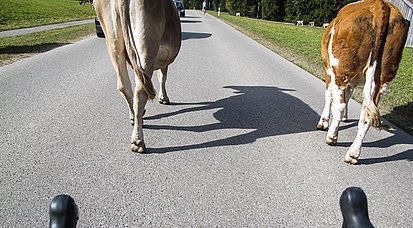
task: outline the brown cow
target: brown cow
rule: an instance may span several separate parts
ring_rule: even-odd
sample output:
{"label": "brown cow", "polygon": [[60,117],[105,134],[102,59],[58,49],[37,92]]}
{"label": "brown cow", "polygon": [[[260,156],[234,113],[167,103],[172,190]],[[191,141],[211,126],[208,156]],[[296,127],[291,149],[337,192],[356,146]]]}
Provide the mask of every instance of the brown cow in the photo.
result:
{"label": "brown cow", "polygon": [[[142,125],[142,120],[147,99],[154,99],[156,95],[151,79],[154,70],[159,70],[158,79],[160,83],[159,102],[167,105],[169,101],[165,88],[165,82],[167,78],[167,73],[168,67],[175,59],[180,49],[181,43],[181,28],[179,16],[174,4],[171,0],[95,0],[95,6],[96,12],[99,19],[106,38],[107,49],[113,65],[117,74],[117,88],[126,101],[128,105],[131,123],[134,127],[131,139],[131,150],[135,152],[144,152],[145,148]],[[127,61],[132,68],[135,75],[136,86],[133,92],[127,70]]]}
{"label": "brown cow", "polygon": [[[409,24],[395,6],[383,0],[366,0],[349,4],[342,8],[323,34],[322,43],[322,56],[324,63],[324,73],[326,81],[325,106],[319,122],[316,129],[324,130],[328,129],[326,144],[333,145],[337,143],[339,122],[347,120],[347,105],[353,90],[358,85],[364,83],[362,108],[358,125],[357,135],[345,157],[345,162],[355,164],[360,155],[361,145],[366,133],[371,126],[382,128],[378,106],[390,83],[395,77],[402,54],[407,35]],[[332,113],[332,120],[329,127],[330,108]]]}

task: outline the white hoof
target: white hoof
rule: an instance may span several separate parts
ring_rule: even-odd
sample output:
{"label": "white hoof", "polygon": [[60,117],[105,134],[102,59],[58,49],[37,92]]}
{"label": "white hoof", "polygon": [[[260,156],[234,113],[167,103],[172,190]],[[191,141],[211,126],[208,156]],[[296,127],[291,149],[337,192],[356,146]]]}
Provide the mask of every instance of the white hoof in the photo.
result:
{"label": "white hoof", "polygon": [[345,156],[344,162],[349,163],[349,164],[354,165],[358,163],[358,160],[355,158]]}
{"label": "white hoof", "polygon": [[350,148],[346,155],[344,160],[346,163],[353,164],[353,165],[358,163],[358,159],[360,155],[360,149],[353,150],[355,149]]}
{"label": "white hoof", "polygon": [[159,102],[160,104],[169,105],[170,103],[169,98],[165,97],[167,98],[159,98]]}
{"label": "white hoof", "polygon": [[135,141],[131,142],[131,146],[130,147],[132,152],[143,153],[144,153],[146,149],[145,144],[143,141],[139,140],[137,141]]}
{"label": "white hoof", "polygon": [[329,126],[329,119],[322,118],[322,120],[321,118],[317,125],[317,128],[315,129],[320,130],[327,130]]}
{"label": "white hoof", "polygon": [[331,146],[332,146],[336,144],[337,144],[338,139],[338,135],[337,134],[332,136],[327,135],[326,140],[326,144],[330,145]]}

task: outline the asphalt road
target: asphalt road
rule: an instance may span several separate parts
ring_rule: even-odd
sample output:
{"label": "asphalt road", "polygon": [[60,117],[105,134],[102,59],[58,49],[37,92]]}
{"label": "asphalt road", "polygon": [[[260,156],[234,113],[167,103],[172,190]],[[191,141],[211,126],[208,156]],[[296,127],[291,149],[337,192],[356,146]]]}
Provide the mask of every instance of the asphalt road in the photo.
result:
{"label": "asphalt road", "polygon": [[372,129],[367,135],[360,160],[361,165],[351,166],[343,162],[346,151],[355,136],[360,105],[352,101],[350,111],[350,123],[342,124],[337,147],[330,147],[324,143],[326,133],[315,129],[324,101],[324,86],[323,82],[211,16],[195,11],[187,11],[188,18],[182,18],[183,33],[182,48],[177,60],[170,67],[167,85],[172,105],[166,106],[153,102],[148,102],[144,125],[144,131],[148,154],[138,154],[128,151],[131,129],[126,105],[117,90],[115,74],[108,57],[103,39],[92,37],[0,68],[0,227],[47,227],[49,219],[48,208],[52,197],[65,192],[75,198],[80,210],[79,227],[341,227],[342,219],[338,201],[343,190],[351,185],[361,187],[367,194],[371,221],[377,227],[413,227],[413,196],[413,138],[400,130],[393,134]]}
{"label": "asphalt road", "polygon": [[37,32],[53,29],[60,28],[77,25],[85,24],[94,22],[94,19],[86,19],[88,20],[74,21],[69,22],[54,24],[46,25],[33,27],[20,29],[1,31],[0,32],[0,38],[15,36],[27,34]]}

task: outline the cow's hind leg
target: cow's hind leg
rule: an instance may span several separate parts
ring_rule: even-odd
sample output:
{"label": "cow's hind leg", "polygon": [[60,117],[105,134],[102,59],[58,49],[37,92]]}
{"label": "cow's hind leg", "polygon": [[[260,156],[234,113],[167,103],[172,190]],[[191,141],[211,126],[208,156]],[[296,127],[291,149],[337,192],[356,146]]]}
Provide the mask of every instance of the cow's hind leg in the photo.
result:
{"label": "cow's hind leg", "polygon": [[360,155],[362,142],[367,132],[371,126],[380,127],[380,114],[376,104],[379,104],[375,102],[376,98],[380,99],[380,93],[378,93],[380,88],[376,86],[380,86],[380,81],[376,75],[376,69],[381,66],[380,61],[374,61],[374,63],[367,68],[366,74],[366,78],[363,90],[363,97],[364,97],[358,125],[357,135],[355,139],[349,149],[345,157],[345,162],[353,164],[356,164],[358,159]]}
{"label": "cow's hind leg", "polygon": [[367,108],[364,101],[363,106],[363,107],[361,111],[360,118],[358,124],[358,128],[357,135],[355,139],[346,154],[345,157],[344,162],[352,164],[356,164],[360,155],[362,142],[367,132],[371,126],[371,120],[370,120]]}
{"label": "cow's hind leg", "polygon": [[336,86],[333,86],[332,91],[332,109],[331,107],[332,117],[333,117],[327,134],[326,141],[327,144],[332,145],[336,144],[338,139],[338,130],[340,122],[343,117],[346,104],[345,103],[345,88],[340,88]]}
{"label": "cow's hind leg", "polygon": [[353,88],[350,86],[349,85],[345,91],[345,110],[343,116],[341,120],[343,122],[347,122],[348,120],[348,104],[350,99],[351,99],[353,92]]}
{"label": "cow's hind leg", "polygon": [[133,98],[133,93],[130,80],[127,71],[126,60],[124,55],[119,55],[117,58],[119,59],[117,63],[118,66],[114,66],[117,72],[117,88],[118,90],[126,101],[128,106],[129,112],[129,117],[131,125],[134,125],[134,119]]}
{"label": "cow's hind leg", "polygon": [[160,69],[157,75],[160,86],[159,93],[159,103],[162,104],[170,104],[170,101],[167,95],[166,88],[165,84],[167,79],[168,65],[166,68]]}
{"label": "cow's hind leg", "polygon": [[325,98],[325,103],[324,108],[319,121],[317,125],[317,129],[320,130],[327,130],[329,126],[329,122],[330,114],[332,99],[332,92],[329,83],[326,83]]}
{"label": "cow's hind leg", "polygon": [[[108,43],[109,46],[108,49],[113,51],[109,53],[112,60],[112,65],[113,65],[117,75],[117,88],[120,93],[125,100],[128,106],[129,111],[129,115],[130,121],[133,126],[134,122],[134,118],[133,99],[133,93],[130,80],[128,75],[126,61],[126,53],[122,45],[114,42],[112,43]],[[118,51],[122,49],[124,51]]]}
{"label": "cow's hind leg", "polygon": [[[134,152],[143,153],[146,149],[144,141],[143,128],[143,116],[145,112],[145,108],[148,98],[148,96],[145,91],[141,83],[138,79],[138,76],[136,76],[135,98],[135,102],[134,107],[136,111],[135,112],[135,122],[131,138],[131,150]],[[147,75],[152,75],[153,71],[151,70],[146,72],[151,72]]]}

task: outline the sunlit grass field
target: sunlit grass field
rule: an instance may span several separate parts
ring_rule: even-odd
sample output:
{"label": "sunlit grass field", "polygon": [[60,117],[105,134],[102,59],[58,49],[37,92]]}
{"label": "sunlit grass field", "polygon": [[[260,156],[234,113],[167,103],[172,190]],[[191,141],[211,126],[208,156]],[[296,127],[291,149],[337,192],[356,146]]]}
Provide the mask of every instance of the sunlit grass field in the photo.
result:
{"label": "sunlit grass field", "polygon": [[[266,46],[275,52],[313,74],[323,80],[322,72],[323,66],[321,56],[321,41],[324,30],[320,27],[298,26],[277,22],[273,22],[242,17],[238,17],[232,16],[226,13],[221,13],[219,18]],[[413,135],[413,48],[404,48],[403,55],[396,78],[392,83],[383,103],[380,107],[381,113],[384,117]],[[360,87],[355,93],[354,98],[359,101],[362,101]],[[209,11],[210,14],[217,16],[216,12]]]}
{"label": "sunlit grass field", "polygon": [[79,5],[79,0],[0,0],[0,31],[41,25],[72,21],[90,18],[93,18],[95,14],[91,4],[83,5]]}

